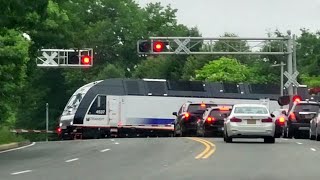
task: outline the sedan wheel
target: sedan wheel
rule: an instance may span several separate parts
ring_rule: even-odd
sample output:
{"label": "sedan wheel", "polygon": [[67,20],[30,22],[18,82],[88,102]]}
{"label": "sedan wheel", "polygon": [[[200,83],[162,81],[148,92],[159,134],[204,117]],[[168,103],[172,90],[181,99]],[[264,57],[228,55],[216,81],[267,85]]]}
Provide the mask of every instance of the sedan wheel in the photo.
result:
{"label": "sedan wheel", "polygon": [[312,131],[310,127],[309,134],[309,139],[311,140],[315,140],[316,138],[316,136],[314,135],[312,135]]}

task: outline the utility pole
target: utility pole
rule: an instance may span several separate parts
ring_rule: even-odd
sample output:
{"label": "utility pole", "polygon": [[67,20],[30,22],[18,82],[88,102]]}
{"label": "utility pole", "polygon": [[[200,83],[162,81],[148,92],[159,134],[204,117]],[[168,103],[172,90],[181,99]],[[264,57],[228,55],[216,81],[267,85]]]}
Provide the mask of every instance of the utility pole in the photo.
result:
{"label": "utility pole", "polygon": [[46,141],[48,141],[48,134],[49,120],[49,105],[50,104],[46,103]]}
{"label": "utility pole", "polygon": [[[293,73],[293,62],[292,64],[293,56],[293,48],[292,50],[293,43],[293,39],[291,38],[291,34],[288,34],[288,39],[287,50],[288,54],[287,59],[287,70],[290,75],[294,74]],[[288,95],[291,96],[293,95],[293,85],[291,82],[288,87]]]}
{"label": "utility pole", "polygon": [[[297,68],[296,53],[296,36],[294,33],[293,38],[293,73],[297,72]],[[294,94],[297,94],[297,90],[298,92],[297,88],[299,87],[294,87]]]}
{"label": "utility pole", "polygon": [[280,95],[283,96],[284,94],[283,90],[284,90],[283,76],[284,72],[284,67],[286,64],[281,61],[281,63],[279,64],[270,65],[273,67],[277,67],[280,66],[281,68],[281,72],[280,79],[281,77],[280,84],[281,82],[280,89]]}

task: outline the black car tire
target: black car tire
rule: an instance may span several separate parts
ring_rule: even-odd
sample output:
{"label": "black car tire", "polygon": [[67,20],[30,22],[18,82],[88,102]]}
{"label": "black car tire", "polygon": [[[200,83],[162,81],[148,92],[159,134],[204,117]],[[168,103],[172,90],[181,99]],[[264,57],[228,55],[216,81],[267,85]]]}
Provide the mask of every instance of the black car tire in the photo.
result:
{"label": "black car tire", "polygon": [[275,143],[275,138],[273,137],[266,137],[265,139],[264,137],[264,142],[267,143]]}
{"label": "black car tire", "polygon": [[316,141],[320,141],[320,137],[317,130],[316,131]]}
{"label": "black car tire", "polygon": [[310,141],[311,140],[315,140],[316,138],[315,134],[314,136],[313,134],[312,136],[311,129],[310,127],[309,136]]}
{"label": "black car tire", "polygon": [[292,127],[291,129],[290,125],[287,129],[287,138],[291,139],[293,136],[293,134],[294,132]]}
{"label": "black car tire", "polygon": [[283,138],[287,138],[287,128],[285,126],[282,132],[282,136]]}
{"label": "black car tire", "polygon": [[280,133],[276,133],[275,136],[275,138],[280,138],[281,136],[281,134]]}
{"label": "black car tire", "polygon": [[232,138],[228,136],[227,132],[225,129],[224,138],[226,143],[232,143]]}
{"label": "black car tire", "polygon": [[300,132],[299,131],[295,131],[294,134],[294,138],[296,139],[300,139],[301,137]]}

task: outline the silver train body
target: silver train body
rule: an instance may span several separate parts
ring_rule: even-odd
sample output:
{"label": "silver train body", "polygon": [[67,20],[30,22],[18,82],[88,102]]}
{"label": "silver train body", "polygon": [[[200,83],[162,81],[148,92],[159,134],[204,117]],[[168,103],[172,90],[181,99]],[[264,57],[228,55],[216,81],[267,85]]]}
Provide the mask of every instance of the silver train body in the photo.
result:
{"label": "silver train body", "polygon": [[59,120],[59,137],[63,139],[73,139],[77,137],[88,138],[97,138],[114,136],[153,136],[170,136],[173,131],[173,127],[172,123],[176,117],[171,114],[180,108],[183,103],[188,102],[207,102],[219,104],[229,104],[227,105],[246,103],[263,103],[267,105],[271,112],[280,108],[277,102],[279,95],[275,93],[279,88],[275,87],[258,85],[240,84],[206,83],[194,81],[174,81],[155,79],[141,79],[137,80],[129,79],[108,79],[90,83],[83,86],[74,93],[67,104]]}

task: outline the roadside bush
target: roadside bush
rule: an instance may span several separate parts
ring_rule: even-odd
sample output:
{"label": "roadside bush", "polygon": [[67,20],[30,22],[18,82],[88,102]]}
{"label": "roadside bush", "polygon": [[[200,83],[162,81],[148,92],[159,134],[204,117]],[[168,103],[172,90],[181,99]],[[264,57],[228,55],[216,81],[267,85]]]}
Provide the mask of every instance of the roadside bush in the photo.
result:
{"label": "roadside bush", "polygon": [[13,133],[10,132],[8,128],[4,127],[0,127],[0,144],[5,144],[15,142],[20,142],[24,140],[21,136],[18,136]]}

